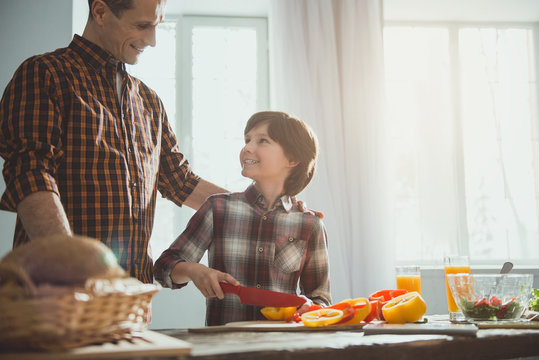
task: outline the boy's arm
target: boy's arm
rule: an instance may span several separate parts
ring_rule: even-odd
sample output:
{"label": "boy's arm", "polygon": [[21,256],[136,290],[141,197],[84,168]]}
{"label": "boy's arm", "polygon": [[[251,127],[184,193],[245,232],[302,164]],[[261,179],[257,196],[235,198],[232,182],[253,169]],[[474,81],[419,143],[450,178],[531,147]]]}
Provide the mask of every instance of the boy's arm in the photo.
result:
{"label": "boy's arm", "polygon": [[307,250],[308,252],[300,279],[300,286],[302,294],[308,297],[316,303],[324,306],[332,303],[329,286],[329,261],[327,240],[325,228],[322,221],[318,217],[314,216],[314,224],[308,244]]}
{"label": "boy's arm", "polygon": [[192,281],[205,297],[217,297],[222,299],[224,295],[219,284],[220,281],[224,281],[234,285],[239,285],[239,282],[230,275],[208,267],[198,263],[213,240],[213,216],[211,200],[207,200],[193,216],[190,220],[184,232],[164,251],[156,262],[154,268],[155,279],[163,286],[175,289],[183,287],[188,281]]}
{"label": "boy's arm", "polygon": [[233,277],[229,274],[208,267],[202,264],[190,262],[178,262],[173,269],[170,276],[172,281],[179,284],[192,281],[199,290],[206,298],[215,297],[221,299],[225,296],[218,282],[226,282],[235,285],[241,284]]}

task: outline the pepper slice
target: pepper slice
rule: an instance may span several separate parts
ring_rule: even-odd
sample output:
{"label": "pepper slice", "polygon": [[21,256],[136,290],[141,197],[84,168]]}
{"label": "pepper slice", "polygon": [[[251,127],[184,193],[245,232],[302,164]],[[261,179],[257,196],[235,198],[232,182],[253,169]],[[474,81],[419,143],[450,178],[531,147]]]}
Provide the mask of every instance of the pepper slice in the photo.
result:
{"label": "pepper slice", "polygon": [[425,302],[418,292],[410,292],[395,298],[389,301],[381,308],[385,319],[389,323],[399,323],[414,322],[420,320],[426,312],[427,307]]}
{"label": "pepper slice", "polygon": [[[394,298],[404,294],[408,292],[407,290],[403,289],[384,289],[378,291],[374,293],[369,296],[369,301],[371,302],[371,306],[376,305],[377,306],[375,319],[384,320],[384,316],[382,310],[383,306],[389,301]],[[368,315],[369,321],[373,320],[370,315],[369,317]]]}
{"label": "pepper slice", "polygon": [[382,315],[381,314],[381,307],[377,299],[372,301],[369,301],[369,302],[371,309],[369,313],[364,320],[364,322],[368,323],[376,319],[380,319]]}
{"label": "pepper slice", "polygon": [[326,308],[307,312],[301,315],[301,319],[305,326],[311,327],[315,327],[331,325],[336,323],[340,321],[343,317],[343,311],[336,309]]}
{"label": "pepper slice", "polygon": [[297,308],[295,307],[264,307],[259,311],[269,320],[286,320],[293,316]]}
{"label": "pepper slice", "polygon": [[328,309],[335,309],[343,311],[343,315],[339,322],[335,324],[341,324],[350,320],[354,318],[355,312],[354,308],[353,307],[350,303],[346,302],[342,302],[329,306],[325,307]]}
{"label": "pepper slice", "polygon": [[365,298],[358,298],[354,299],[347,299],[340,302],[345,303],[351,304],[353,308],[355,313],[352,319],[346,320],[343,318],[338,324],[345,324],[349,325],[358,324],[362,321],[366,319],[366,317],[370,314],[371,310],[371,305],[369,301]]}

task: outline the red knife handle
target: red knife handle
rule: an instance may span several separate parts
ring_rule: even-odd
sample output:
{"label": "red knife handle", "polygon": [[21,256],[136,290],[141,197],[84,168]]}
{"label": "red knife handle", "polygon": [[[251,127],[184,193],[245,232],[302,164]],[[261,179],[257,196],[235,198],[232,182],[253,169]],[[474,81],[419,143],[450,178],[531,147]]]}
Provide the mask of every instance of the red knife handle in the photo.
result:
{"label": "red knife handle", "polygon": [[224,294],[234,294],[238,295],[239,293],[240,286],[235,286],[228,283],[222,282],[219,283],[222,289]]}

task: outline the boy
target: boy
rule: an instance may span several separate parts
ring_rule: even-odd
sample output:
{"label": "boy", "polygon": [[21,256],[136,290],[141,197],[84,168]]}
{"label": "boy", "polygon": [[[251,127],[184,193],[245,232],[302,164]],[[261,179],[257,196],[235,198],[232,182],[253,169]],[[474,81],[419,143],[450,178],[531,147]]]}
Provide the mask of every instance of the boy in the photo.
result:
{"label": "boy", "polygon": [[[229,322],[264,319],[260,312],[260,307],[242,304],[236,295],[224,295],[219,285],[220,281],[252,287],[295,294],[299,282],[301,293],[313,302],[327,306],[331,301],[329,290],[329,268],[325,227],[320,219],[310,211],[299,212],[290,199],[304,189],[311,180],[315,171],[318,146],[316,137],[305,123],[282,112],[266,111],[254,114],[249,120],[244,131],[245,145],[240,153],[242,175],[252,179],[253,183],[243,192],[211,195],[189,222],[186,229],[159,258],[155,265],[155,277],[164,287],[181,288],[191,280],[207,299],[206,325],[221,325]],[[209,268],[198,263],[207,249]]]}

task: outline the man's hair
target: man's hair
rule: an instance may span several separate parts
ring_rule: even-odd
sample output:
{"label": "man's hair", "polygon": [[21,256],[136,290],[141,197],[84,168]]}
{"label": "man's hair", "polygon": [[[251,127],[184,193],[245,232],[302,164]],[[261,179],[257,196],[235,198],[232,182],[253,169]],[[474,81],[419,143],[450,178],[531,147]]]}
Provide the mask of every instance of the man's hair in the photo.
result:
{"label": "man's hair", "polygon": [[[103,2],[107,4],[107,5],[115,16],[119,18],[125,10],[127,10],[132,9],[134,5],[132,0],[103,0]],[[91,12],[91,8],[94,1],[95,0],[88,0],[89,7],[90,11],[90,18],[94,17],[93,16]]]}
{"label": "man's hair", "polygon": [[281,146],[288,160],[297,162],[298,163],[291,171],[284,184],[284,190],[286,195],[293,196],[302,191],[310,182],[314,176],[318,152],[318,141],[316,136],[310,127],[302,121],[283,112],[271,111],[264,111],[253,114],[247,123],[244,132],[245,136],[252,129],[261,124],[268,123],[268,133],[269,137]]}

